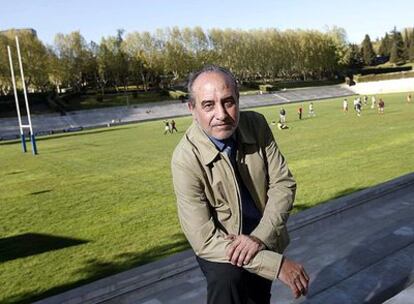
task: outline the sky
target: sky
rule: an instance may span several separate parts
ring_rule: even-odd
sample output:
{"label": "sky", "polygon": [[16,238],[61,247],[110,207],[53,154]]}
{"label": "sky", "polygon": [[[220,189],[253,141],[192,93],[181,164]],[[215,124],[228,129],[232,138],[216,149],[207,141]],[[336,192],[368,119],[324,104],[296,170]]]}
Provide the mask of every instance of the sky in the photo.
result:
{"label": "sky", "polygon": [[334,26],[342,27],[346,30],[348,41],[354,43],[360,43],[368,33],[373,41],[395,27],[401,29],[414,26],[414,0],[338,0],[287,0],[283,1],[273,0],[238,0],[211,0],[207,1],[169,0],[119,0],[115,1],[101,0],[1,0],[0,30],[12,28],[32,28],[36,30],[39,38],[45,43],[52,44],[56,33],[70,34],[70,32],[79,30],[86,41],[94,41],[99,43],[102,37],[116,34],[117,29],[124,29],[126,33],[137,31],[154,31],[158,28],[174,27],[191,27],[200,26],[206,30],[213,28],[236,28],[241,29],[276,28],[280,30],[293,29],[310,29],[323,31]]}

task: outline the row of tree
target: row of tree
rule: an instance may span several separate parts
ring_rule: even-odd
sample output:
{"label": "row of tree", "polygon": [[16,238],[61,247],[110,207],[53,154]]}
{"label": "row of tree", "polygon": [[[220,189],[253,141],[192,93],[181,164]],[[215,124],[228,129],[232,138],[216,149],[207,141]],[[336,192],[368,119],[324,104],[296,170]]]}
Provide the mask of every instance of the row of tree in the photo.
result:
{"label": "row of tree", "polygon": [[[376,52],[367,34],[361,46],[348,44],[345,30],[335,27],[323,33],[318,31],[264,29],[258,30],[214,29],[205,32],[201,27],[180,29],[175,27],[151,32],[133,32],[125,35],[121,29],[115,35],[102,38],[99,44],[93,42],[87,43],[79,31],[68,34],[57,34],[53,45],[47,47],[32,32],[10,31],[0,33],[0,94],[7,94],[11,92],[11,81],[6,46],[12,46],[14,55],[14,35],[19,36],[21,46],[27,85],[35,91],[47,91],[52,89],[71,88],[79,93],[89,87],[103,93],[108,87],[117,89],[131,85],[136,85],[147,90],[152,87],[170,86],[182,82],[190,72],[206,64],[212,63],[228,67],[234,72],[241,82],[260,81],[273,81],[277,79],[318,79],[331,78],[363,62],[367,65],[373,64]],[[404,37],[395,30],[383,38],[377,54],[390,57],[391,61],[414,60],[414,31],[406,30]],[[17,72],[17,61],[15,56],[15,68]]]}
{"label": "row of tree", "polygon": [[408,28],[404,29],[403,34],[394,28],[390,33],[386,33],[384,37],[378,40],[374,44],[378,47],[376,52],[374,48],[369,35],[366,35],[361,45],[361,53],[362,59],[365,65],[372,65],[376,62],[375,60],[377,55],[383,57],[388,58],[391,63],[403,63],[407,61],[414,62],[414,32],[413,28]]}

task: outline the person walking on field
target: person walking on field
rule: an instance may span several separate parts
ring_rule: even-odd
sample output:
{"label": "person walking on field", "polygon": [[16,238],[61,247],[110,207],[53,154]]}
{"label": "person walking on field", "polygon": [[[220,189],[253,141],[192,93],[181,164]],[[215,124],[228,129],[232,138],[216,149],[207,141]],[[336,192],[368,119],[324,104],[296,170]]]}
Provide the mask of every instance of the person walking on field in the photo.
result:
{"label": "person walking on field", "polygon": [[280,111],[279,115],[280,119],[279,119],[281,123],[285,124],[286,122],[286,112],[284,108],[283,107]]}
{"label": "person walking on field", "polygon": [[313,102],[310,102],[309,105],[309,111],[308,116],[311,117],[315,116],[316,114],[315,115],[314,109]]}
{"label": "person walking on field", "polygon": [[303,119],[302,118],[303,109],[302,105],[300,105],[297,112],[298,114],[299,120]]}
{"label": "person walking on field", "polygon": [[188,106],[193,118],[193,122],[175,149],[171,161],[173,183],[177,201],[177,209],[182,229],[195,253],[197,261],[207,281],[207,304],[270,304],[272,281],[279,280],[288,286],[296,298],[306,294],[308,290],[309,278],[303,266],[282,254],[289,241],[286,224],[293,205],[296,189],[296,183],[274,138],[271,130],[264,116],[256,112],[239,110],[239,92],[236,79],[229,70],[216,66],[207,66],[189,76],[188,85],[189,99]]}
{"label": "person walking on field", "polygon": [[371,98],[371,109],[374,109],[376,105],[376,98],[377,97],[373,96]]}
{"label": "person walking on field", "polygon": [[362,116],[361,115],[362,105],[361,99],[355,99],[358,101],[354,104],[355,110],[356,112],[358,117]]}
{"label": "person walking on field", "polygon": [[171,134],[170,124],[168,120],[165,120],[163,121],[165,126],[164,127],[164,135],[166,135],[169,131]]}
{"label": "person walking on field", "polygon": [[382,98],[380,98],[378,104],[378,113],[380,114],[384,114],[384,111],[385,103]]}
{"label": "person walking on field", "polygon": [[346,98],[343,100],[343,106],[342,109],[343,107],[343,112],[348,112],[348,102]]}
{"label": "person walking on field", "polygon": [[368,97],[366,94],[364,97],[364,105],[367,105],[368,103]]}
{"label": "person walking on field", "polygon": [[173,119],[171,122],[171,134],[172,132],[173,134],[174,130],[178,133],[178,131],[176,127],[176,123]]}
{"label": "person walking on field", "polygon": [[411,95],[412,94],[408,94],[406,99],[407,101],[407,103],[411,103],[412,98]]}

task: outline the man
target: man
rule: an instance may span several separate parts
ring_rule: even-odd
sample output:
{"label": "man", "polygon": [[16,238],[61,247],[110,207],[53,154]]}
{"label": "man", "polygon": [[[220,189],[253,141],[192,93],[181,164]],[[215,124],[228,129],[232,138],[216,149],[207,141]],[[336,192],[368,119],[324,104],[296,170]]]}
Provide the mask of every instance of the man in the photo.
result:
{"label": "man", "polygon": [[164,124],[164,135],[166,135],[169,131],[171,134],[170,124],[168,120],[164,120],[163,122]]}
{"label": "man", "polygon": [[286,123],[286,112],[284,108],[283,107],[280,111],[279,115],[280,119],[280,120],[282,123]]}
{"label": "man", "polygon": [[377,97],[373,96],[371,98],[371,109],[374,109],[376,104],[376,98]]}
{"label": "man", "polygon": [[264,117],[258,113],[250,112],[239,113],[239,94],[235,78],[228,70],[215,66],[208,66],[190,76],[188,86],[190,96],[188,105],[193,117],[193,122],[174,151],[172,162],[173,182],[177,198],[178,214],[183,231],[195,252],[199,265],[207,279],[207,300],[208,304],[227,303],[270,303],[270,292],[272,281],[278,279],[290,287],[295,297],[306,294],[309,279],[303,267],[281,255],[289,241],[285,223],[292,208],[296,187],[295,182],[282,155],[279,151],[270,129]]}
{"label": "man", "polygon": [[343,100],[343,112],[348,112],[348,102],[346,98]]}
{"label": "man", "polygon": [[378,113],[380,114],[384,114],[384,111],[385,103],[382,98],[379,99],[378,108]]}
{"label": "man", "polygon": [[176,127],[176,123],[173,119],[171,122],[171,132],[172,134],[175,130],[178,134],[178,129]]}
{"label": "man", "polygon": [[308,116],[311,117],[315,116],[316,115],[314,111],[314,109],[313,102],[310,102],[309,105],[309,112]]}
{"label": "man", "polygon": [[298,114],[299,120],[301,120],[302,119],[303,107],[304,106],[300,105],[297,112]]}
{"label": "man", "polygon": [[357,99],[358,102],[355,105],[355,109],[357,113],[358,118],[359,117],[361,116],[362,106],[361,99]]}

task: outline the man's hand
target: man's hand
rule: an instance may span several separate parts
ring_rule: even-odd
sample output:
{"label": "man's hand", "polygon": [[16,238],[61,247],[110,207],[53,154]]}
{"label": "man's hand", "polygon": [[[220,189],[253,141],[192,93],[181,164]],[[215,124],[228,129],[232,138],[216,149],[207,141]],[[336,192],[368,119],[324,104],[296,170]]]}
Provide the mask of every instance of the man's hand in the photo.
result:
{"label": "man's hand", "polygon": [[244,235],[234,235],[230,234],[225,238],[233,240],[233,241],[226,251],[227,257],[231,264],[236,265],[240,267],[249,263],[250,261],[257,253],[265,248],[264,244],[257,238],[252,236]]}
{"label": "man's hand", "polygon": [[295,298],[297,298],[302,295],[306,295],[307,291],[308,291],[309,277],[306,272],[302,265],[299,264],[286,258],[284,258],[282,262],[281,268],[277,279],[281,280],[285,284],[290,287]]}

